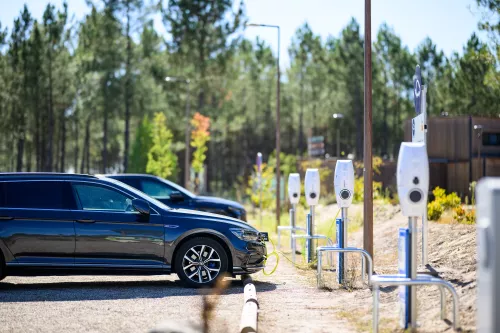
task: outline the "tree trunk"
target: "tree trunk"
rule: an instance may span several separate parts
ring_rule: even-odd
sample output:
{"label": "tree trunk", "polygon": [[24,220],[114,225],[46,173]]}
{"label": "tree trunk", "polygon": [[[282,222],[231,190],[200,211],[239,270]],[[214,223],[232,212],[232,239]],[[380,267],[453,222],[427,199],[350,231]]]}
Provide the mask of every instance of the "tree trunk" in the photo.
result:
{"label": "tree trunk", "polygon": [[60,156],[60,164],[59,171],[61,172],[65,172],[65,158],[66,138],[66,125],[65,112],[63,109],[60,121],[61,140],[61,144],[60,149],[61,149]]}
{"label": "tree trunk", "polygon": [[44,171],[52,171],[53,163],[53,146],[54,124],[53,99],[53,94],[52,61],[52,50],[48,53],[49,59],[48,68],[49,87],[48,98],[48,109],[47,130],[46,134],[47,138],[46,154],[46,158],[44,167]]}
{"label": "tree trunk", "polygon": [[79,145],[79,114],[78,116],[79,111],[78,108],[76,108],[74,116],[75,136],[74,156],[74,166],[75,172],[78,172],[78,165]]}
{"label": "tree trunk", "polygon": [[84,146],[82,150],[81,168],[80,169],[82,174],[85,173],[85,167],[87,167],[87,173],[89,173],[88,160],[89,156],[90,144],[90,132],[91,116],[89,115],[86,121],[85,129]]}
{"label": "tree trunk", "polygon": [[384,89],[383,100],[383,133],[382,154],[388,154],[388,147],[389,137],[390,133],[389,133],[387,121],[388,111],[388,100],[387,85],[388,83],[387,74],[384,70],[384,80],[385,84],[383,88]]}
{"label": "tree trunk", "polygon": [[106,78],[103,85],[105,102],[104,104],[103,127],[103,139],[102,156],[101,172],[105,174],[108,164],[108,153],[107,149],[108,135],[108,131],[109,109],[109,89],[106,84],[107,80],[112,76],[107,73]]}
{"label": "tree trunk", "polygon": [[124,145],[124,153],[123,172],[127,172],[128,168],[129,152],[129,137],[130,117],[131,111],[130,109],[132,100],[131,81],[130,72],[132,53],[132,46],[130,34],[130,2],[127,2],[127,24],[126,28],[127,44],[126,76],[125,91],[125,122]]}

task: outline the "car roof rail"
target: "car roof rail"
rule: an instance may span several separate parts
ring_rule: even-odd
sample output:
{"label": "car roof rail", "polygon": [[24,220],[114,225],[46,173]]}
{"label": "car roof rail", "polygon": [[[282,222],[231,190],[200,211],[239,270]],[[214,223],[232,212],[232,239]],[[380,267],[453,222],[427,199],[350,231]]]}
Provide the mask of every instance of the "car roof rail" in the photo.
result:
{"label": "car roof rail", "polygon": [[96,179],[97,177],[87,174],[72,174],[68,173],[48,172],[0,172],[0,179],[14,179],[12,178],[21,179],[46,179],[50,178],[50,179],[54,178],[63,179]]}

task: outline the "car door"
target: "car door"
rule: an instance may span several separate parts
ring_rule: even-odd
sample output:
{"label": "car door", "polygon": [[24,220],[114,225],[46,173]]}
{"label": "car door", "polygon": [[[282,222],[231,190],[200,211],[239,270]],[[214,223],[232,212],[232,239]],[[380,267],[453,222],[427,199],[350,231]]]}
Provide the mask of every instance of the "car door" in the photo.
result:
{"label": "car door", "polygon": [[[179,208],[192,209],[192,204],[190,198],[178,191],[174,188],[163,182],[152,178],[140,178],[140,190],[148,195],[173,208]],[[172,200],[171,195],[174,191],[178,195],[182,195],[182,199],[178,200]]]}
{"label": "car door", "polygon": [[158,268],[164,265],[164,228],[161,215],[152,209],[150,215],[145,215],[135,211],[131,204],[134,197],[130,194],[115,187],[103,184],[90,182],[72,182],[72,187],[74,191],[78,207],[75,228],[76,235],[75,258],[75,265],[80,266],[90,265],[94,266],[124,268]]}
{"label": "car door", "polygon": [[75,237],[73,213],[70,209],[76,206],[69,183],[63,181],[23,180],[21,181],[8,181],[0,183],[0,189],[4,194],[3,203],[0,209],[0,236],[16,260],[18,265],[44,265],[49,264],[59,266],[73,265],[74,259]]}

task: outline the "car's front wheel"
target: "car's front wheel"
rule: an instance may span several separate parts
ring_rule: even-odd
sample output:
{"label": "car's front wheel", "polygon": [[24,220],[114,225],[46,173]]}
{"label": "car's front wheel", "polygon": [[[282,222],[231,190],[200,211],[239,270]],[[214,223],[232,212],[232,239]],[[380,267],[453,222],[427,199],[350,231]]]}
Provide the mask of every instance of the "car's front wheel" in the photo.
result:
{"label": "car's front wheel", "polygon": [[226,252],[219,242],[213,239],[206,237],[198,237],[189,240],[182,245],[177,252],[175,260],[175,270],[180,279],[187,285],[191,287],[206,287],[211,286],[228,271],[228,257]]}

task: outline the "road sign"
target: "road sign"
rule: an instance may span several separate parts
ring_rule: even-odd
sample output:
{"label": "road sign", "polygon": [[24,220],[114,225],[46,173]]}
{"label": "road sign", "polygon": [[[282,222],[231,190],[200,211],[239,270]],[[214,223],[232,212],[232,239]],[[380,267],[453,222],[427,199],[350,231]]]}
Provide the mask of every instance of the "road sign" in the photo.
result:
{"label": "road sign", "polygon": [[414,88],[414,102],[416,114],[419,115],[421,112],[422,91],[422,87],[421,70],[419,65],[417,65],[415,74],[413,78]]}
{"label": "road sign", "polygon": [[[410,247],[409,249],[410,241],[410,234],[408,228],[399,228],[398,247],[398,274],[404,275],[406,277],[410,277]],[[398,295],[400,302],[400,326],[405,329],[408,328],[408,324],[410,320],[410,303],[409,286],[400,286]]]}
{"label": "road sign", "polygon": [[308,139],[308,155],[311,156],[320,156],[325,154],[324,143],[324,136],[313,136]]}

